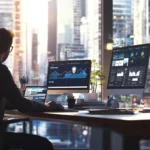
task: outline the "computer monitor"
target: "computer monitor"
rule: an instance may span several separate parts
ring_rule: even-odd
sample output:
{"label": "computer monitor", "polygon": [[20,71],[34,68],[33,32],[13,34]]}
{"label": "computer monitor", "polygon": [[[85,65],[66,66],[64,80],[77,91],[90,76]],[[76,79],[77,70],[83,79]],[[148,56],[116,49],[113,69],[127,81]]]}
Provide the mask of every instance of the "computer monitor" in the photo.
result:
{"label": "computer monitor", "polygon": [[48,67],[47,86],[47,94],[56,94],[73,93],[88,93],[89,91],[90,79],[91,65],[91,61],[89,60],[71,60],[69,61],[50,61]]}
{"label": "computer monitor", "polygon": [[108,83],[107,87],[108,91],[108,94],[143,94],[144,89],[145,85],[147,71],[149,58],[150,44],[146,44],[142,45],[139,45],[121,48],[117,48],[113,49],[112,54]]}

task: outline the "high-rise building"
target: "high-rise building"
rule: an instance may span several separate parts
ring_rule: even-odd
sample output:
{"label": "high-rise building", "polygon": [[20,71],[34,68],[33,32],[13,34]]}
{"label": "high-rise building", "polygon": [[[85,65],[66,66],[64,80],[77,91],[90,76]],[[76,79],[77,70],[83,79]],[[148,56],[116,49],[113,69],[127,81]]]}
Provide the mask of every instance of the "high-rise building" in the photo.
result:
{"label": "high-rise building", "polygon": [[[52,20],[49,21],[49,27],[48,24],[48,20],[53,18],[50,17],[54,15],[48,14],[48,1],[39,0],[38,2],[35,0],[22,0],[22,28],[22,41],[23,59],[23,75],[28,77],[29,81],[28,84],[36,84],[43,85],[46,76],[47,70],[48,54],[52,55],[51,54],[48,50],[53,48],[53,40],[55,35],[55,33],[53,37],[53,29],[49,28],[54,26],[53,25]],[[38,72],[40,72],[40,79],[36,79],[38,78]],[[50,30],[50,34],[48,34],[48,29]],[[42,13],[39,11],[41,9]],[[55,53],[55,48],[53,52]],[[34,7],[34,12],[33,10]],[[49,16],[50,18],[47,17]],[[36,59],[36,64],[35,62]]]}
{"label": "high-rise building", "polygon": [[12,72],[14,76],[14,80],[15,80],[17,85],[19,86],[20,84],[19,80],[20,76],[22,76],[23,69],[22,52],[22,38],[21,40],[22,34],[21,16],[21,0],[0,0],[0,28],[5,28],[11,30],[13,30],[15,37],[14,35],[13,46],[13,50],[11,54],[10,54],[8,59],[4,62],[8,67],[11,72]]}
{"label": "high-rise building", "polygon": [[85,57],[85,52],[84,45],[78,44],[58,44],[58,51],[59,55],[58,60],[73,60],[77,59],[75,60],[84,59]]}
{"label": "high-rise building", "polygon": [[85,13],[86,11],[86,6],[85,8],[86,3],[85,2],[87,1],[83,0],[74,0],[74,5],[73,9],[74,15],[74,44],[80,44],[80,32],[81,18],[87,14]]}
{"label": "high-rise building", "polygon": [[87,0],[87,14],[88,30],[88,58],[90,59],[94,59],[98,62],[101,63],[101,0],[97,0],[91,1],[92,0]]}
{"label": "high-rise building", "polygon": [[13,0],[6,0],[8,1],[4,0],[0,0],[0,28],[4,28],[4,27],[10,30],[12,30],[13,26]]}
{"label": "high-rise building", "polygon": [[[0,28],[7,28],[5,29],[13,30],[13,0],[6,0],[8,1],[4,0],[0,0]],[[12,63],[12,52],[9,56],[9,58],[3,63],[8,66],[9,69],[12,73],[12,66],[13,68]]]}
{"label": "high-rise building", "polygon": [[17,85],[20,86],[20,82],[19,80],[23,75],[23,58],[22,41],[22,18],[21,20],[22,14],[22,0],[13,0],[13,5],[14,3],[13,9],[14,7],[13,12],[13,30],[15,35],[14,37],[13,48],[14,46],[13,55],[13,71],[14,79]]}
{"label": "high-rise building", "polygon": [[[65,0],[65,4],[63,0],[51,0],[50,2],[49,0],[48,17],[48,23],[49,21],[48,28],[49,32],[48,33],[48,59],[51,60],[58,60],[60,56],[59,55],[59,51],[58,44],[75,44],[80,45],[80,32],[81,18],[86,15],[86,11],[85,2],[87,0]],[[66,8],[67,5],[67,10]]]}
{"label": "high-rise building", "polygon": [[[22,23],[22,39],[23,43],[22,44],[23,54],[22,58],[23,64],[23,75],[28,77],[29,78],[29,84],[32,84],[32,80],[30,80],[33,76],[31,75],[33,75],[32,68],[32,45],[33,41],[32,43],[33,37],[32,39],[33,33],[33,28],[27,19],[24,18],[26,17],[24,17]],[[24,16],[24,12],[23,11],[23,16]]]}
{"label": "high-rise building", "polygon": [[56,52],[57,46],[56,48],[57,44],[57,0],[52,0],[48,1],[48,59],[51,60],[56,60]]}
{"label": "high-rise building", "polygon": [[133,38],[130,37],[133,37],[133,4],[132,6],[133,2],[132,0],[114,0],[113,3],[113,33],[114,47],[122,46],[133,45]]}
{"label": "high-rise building", "polygon": [[149,27],[150,21],[150,0],[134,0],[134,25],[133,29],[134,27],[134,37],[133,35],[134,39],[134,44],[138,44],[149,43],[150,39],[150,31]]}
{"label": "high-rise building", "polygon": [[34,85],[38,85],[39,83],[39,73],[38,58],[38,35],[36,31],[33,31],[32,36],[32,72],[33,70],[32,83]]}
{"label": "high-rise building", "polygon": [[85,53],[85,58],[88,58],[88,37],[89,29],[88,25],[89,27],[88,21],[86,17],[82,17],[81,21],[80,30],[80,44],[83,44],[84,45]]}

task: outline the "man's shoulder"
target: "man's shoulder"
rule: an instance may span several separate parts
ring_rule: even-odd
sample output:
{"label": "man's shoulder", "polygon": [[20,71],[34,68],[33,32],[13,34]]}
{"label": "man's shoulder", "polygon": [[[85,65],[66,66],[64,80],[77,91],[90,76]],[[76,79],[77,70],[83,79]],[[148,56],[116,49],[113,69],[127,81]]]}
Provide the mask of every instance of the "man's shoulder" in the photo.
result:
{"label": "man's shoulder", "polygon": [[8,69],[6,65],[2,64],[0,64],[0,70],[3,71],[8,71]]}
{"label": "man's shoulder", "polygon": [[6,65],[2,64],[0,64],[0,78],[1,76],[0,81],[2,82],[3,81],[7,81],[5,80],[9,81],[8,80],[11,76],[11,74],[9,70]]}

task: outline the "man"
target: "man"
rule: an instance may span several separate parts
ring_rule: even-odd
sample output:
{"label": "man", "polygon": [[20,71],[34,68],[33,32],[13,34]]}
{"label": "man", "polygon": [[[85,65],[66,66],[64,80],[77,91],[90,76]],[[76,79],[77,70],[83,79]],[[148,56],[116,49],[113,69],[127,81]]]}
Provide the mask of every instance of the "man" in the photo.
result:
{"label": "man", "polygon": [[7,149],[20,149],[27,150],[32,149],[53,150],[53,147],[51,143],[46,139],[42,137],[38,136],[20,133],[8,133],[4,131],[3,126],[3,120],[5,105],[5,99],[7,99],[11,105],[17,109],[21,112],[25,113],[28,112],[41,112],[62,109],[64,108],[60,105],[55,103],[56,102],[52,102],[45,104],[46,105],[37,102],[28,100],[23,97],[15,84],[10,72],[6,66],[2,64],[8,57],[10,52],[13,50],[12,43],[13,39],[13,35],[10,31],[3,28],[1,28],[0,31],[0,143],[4,150]]}

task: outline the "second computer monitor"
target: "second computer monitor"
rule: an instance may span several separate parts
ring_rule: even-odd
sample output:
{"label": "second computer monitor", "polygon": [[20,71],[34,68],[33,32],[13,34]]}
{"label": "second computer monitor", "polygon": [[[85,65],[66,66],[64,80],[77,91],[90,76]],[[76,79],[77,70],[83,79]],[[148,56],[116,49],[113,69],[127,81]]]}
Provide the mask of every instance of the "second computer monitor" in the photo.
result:
{"label": "second computer monitor", "polygon": [[112,51],[112,57],[108,82],[108,86],[107,86],[109,95],[110,94],[143,94],[143,93],[145,86],[146,77],[148,66],[149,57],[150,45],[148,44],[144,44],[146,45],[139,45],[121,48],[117,48]]}
{"label": "second computer monitor", "polygon": [[70,61],[57,61],[51,62],[50,60],[48,67],[47,86],[48,92],[46,93],[51,94],[55,94],[74,93],[88,93],[89,91],[90,79],[91,65],[91,61],[89,60],[72,60]]}

